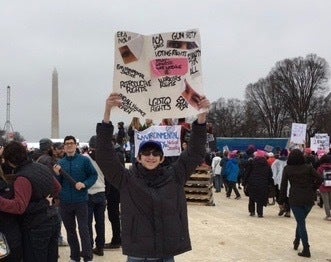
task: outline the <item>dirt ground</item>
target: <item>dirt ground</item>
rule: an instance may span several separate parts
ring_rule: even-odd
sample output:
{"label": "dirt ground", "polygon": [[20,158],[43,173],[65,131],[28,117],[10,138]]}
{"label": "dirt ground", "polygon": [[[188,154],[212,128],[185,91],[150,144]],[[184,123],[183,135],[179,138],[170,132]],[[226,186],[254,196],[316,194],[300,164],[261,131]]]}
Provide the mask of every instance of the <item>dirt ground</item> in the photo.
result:
{"label": "dirt ground", "polygon": [[[295,225],[296,225],[294,217],[288,218],[278,216],[278,206],[269,206],[264,209],[264,218],[250,217],[247,210],[248,198],[241,192],[242,198],[238,200],[234,200],[234,195],[229,199],[226,198],[224,192],[213,194],[214,198],[215,206],[210,206],[188,205],[190,231],[192,246],[192,251],[183,254],[175,257],[176,262],[200,261],[207,262],[234,261],[308,261],[308,259],[297,256],[298,251],[293,250],[292,242],[294,238]],[[322,219],[325,217],[324,210],[315,205],[308,217],[307,222],[307,227],[312,256],[309,261],[331,261],[331,221],[326,221]],[[121,249],[113,251],[105,251],[104,257],[94,256],[94,262],[108,261],[115,262],[125,262],[126,258],[122,253]],[[69,247],[60,247],[60,261],[69,261]],[[106,228],[106,242],[109,242],[111,238],[111,229],[110,224],[107,219]],[[301,251],[302,247],[301,245],[298,250]],[[63,232],[65,236],[65,230],[62,228]]]}

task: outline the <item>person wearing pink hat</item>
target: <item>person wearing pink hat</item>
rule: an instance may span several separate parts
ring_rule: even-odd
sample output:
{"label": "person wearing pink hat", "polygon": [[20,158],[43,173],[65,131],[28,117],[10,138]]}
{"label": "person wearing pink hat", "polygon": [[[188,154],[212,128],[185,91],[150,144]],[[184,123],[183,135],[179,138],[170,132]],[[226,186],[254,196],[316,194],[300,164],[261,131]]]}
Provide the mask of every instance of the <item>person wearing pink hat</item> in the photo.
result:
{"label": "person wearing pink hat", "polygon": [[255,156],[253,157],[266,157],[266,152],[262,150],[259,150],[255,151],[253,155]]}
{"label": "person wearing pink hat", "polygon": [[254,154],[254,159],[251,160],[245,172],[244,179],[244,184],[246,188],[247,186],[249,196],[249,200],[248,209],[250,216],[255,216],[255,210],[256,210],[259,218],[263,218],[263,206],[267,206],[268,202],[269,185],[273,185],[274,183],[272,177],[272,173],[271,168],[267,162],[266,157],[265,151],[261,150],[257,150]]}

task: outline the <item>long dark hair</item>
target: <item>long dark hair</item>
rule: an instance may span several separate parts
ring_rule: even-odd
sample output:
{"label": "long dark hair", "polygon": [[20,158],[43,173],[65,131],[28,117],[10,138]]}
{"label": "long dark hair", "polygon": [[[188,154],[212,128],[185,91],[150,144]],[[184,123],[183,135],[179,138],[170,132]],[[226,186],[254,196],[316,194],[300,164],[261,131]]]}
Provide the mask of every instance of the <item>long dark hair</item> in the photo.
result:
{"label": "long dark hair", "polygon": [[21,143],[15,141],[11,141],[4,149],[3,155],[5,160],[5,161],[9,161],[12,164],[16,166],[19,166],[29,159],[28,158],[28,157],[26,149]]}
{"label": "long dark hair", "polygon": [[287,164],[290,165],[300,165],[305,164],[305,159],[303,153],[298,149],[293,149],[295,150],[291,150],[290,153],[288,157]]}

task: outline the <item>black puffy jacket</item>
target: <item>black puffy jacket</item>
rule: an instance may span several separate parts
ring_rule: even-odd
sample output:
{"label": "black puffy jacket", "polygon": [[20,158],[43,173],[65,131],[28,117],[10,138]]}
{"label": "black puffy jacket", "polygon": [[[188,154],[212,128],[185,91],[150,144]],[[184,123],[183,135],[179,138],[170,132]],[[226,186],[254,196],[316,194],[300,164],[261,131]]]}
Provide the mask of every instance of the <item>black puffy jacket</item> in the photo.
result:
{"label": "black puffy jacket", "polygon": [[[18,249],[22,249],[22,239],[20,227],[20,215],[15,215],[0,211],[0,232],[4,233],[9,245],[13,250]],[[14,192],[13,187],[14,179],[16,179],[16,175],[6,175],[6,182],[0,176],[0,196],[5,198],[10,199],[14,197]]]}
{"label": "black puffy jacket", "polygon": [[188,227],[187,208],[184,187],[187,180],[194,171],[198,165],[202,163],[205,155],[206,131],[206,124],[200,125],[194,122],[192,126],[192,131],[188,149],[181,154],[177,161],[168,166],[158,168],[151,171],[147,170],[138,163],[129,170],[123,167],[118,160],[116,153],[111,142],[114,128],[112,124],[99,123],[97,126],[97,143],[96,160],[107,180],[114,186],[120,190],[121,206],[122,236],[122,246],[123,254],[136,257],[153,258],[163,258],[177,255],[185,252],[191,250],[191,246]]}

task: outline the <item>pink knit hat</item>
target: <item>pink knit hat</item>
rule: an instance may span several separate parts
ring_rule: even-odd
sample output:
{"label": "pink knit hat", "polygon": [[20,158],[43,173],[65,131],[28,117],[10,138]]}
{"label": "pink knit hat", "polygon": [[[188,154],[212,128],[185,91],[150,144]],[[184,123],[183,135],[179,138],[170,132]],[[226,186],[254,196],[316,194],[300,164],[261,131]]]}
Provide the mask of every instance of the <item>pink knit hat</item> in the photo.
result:
{"label": "pink knit hat", "polygon": [[263,158],[261,157],[266,157],[266,152],[262,150],[258,150],[254,152],[254,157],[258,158],[257,157]]}
{"label": "pink knit hat", "polygon": [[238,151],[236,150],[233,151],[229,153],[229,158],[232,159],[237,157],[237,155]]}

